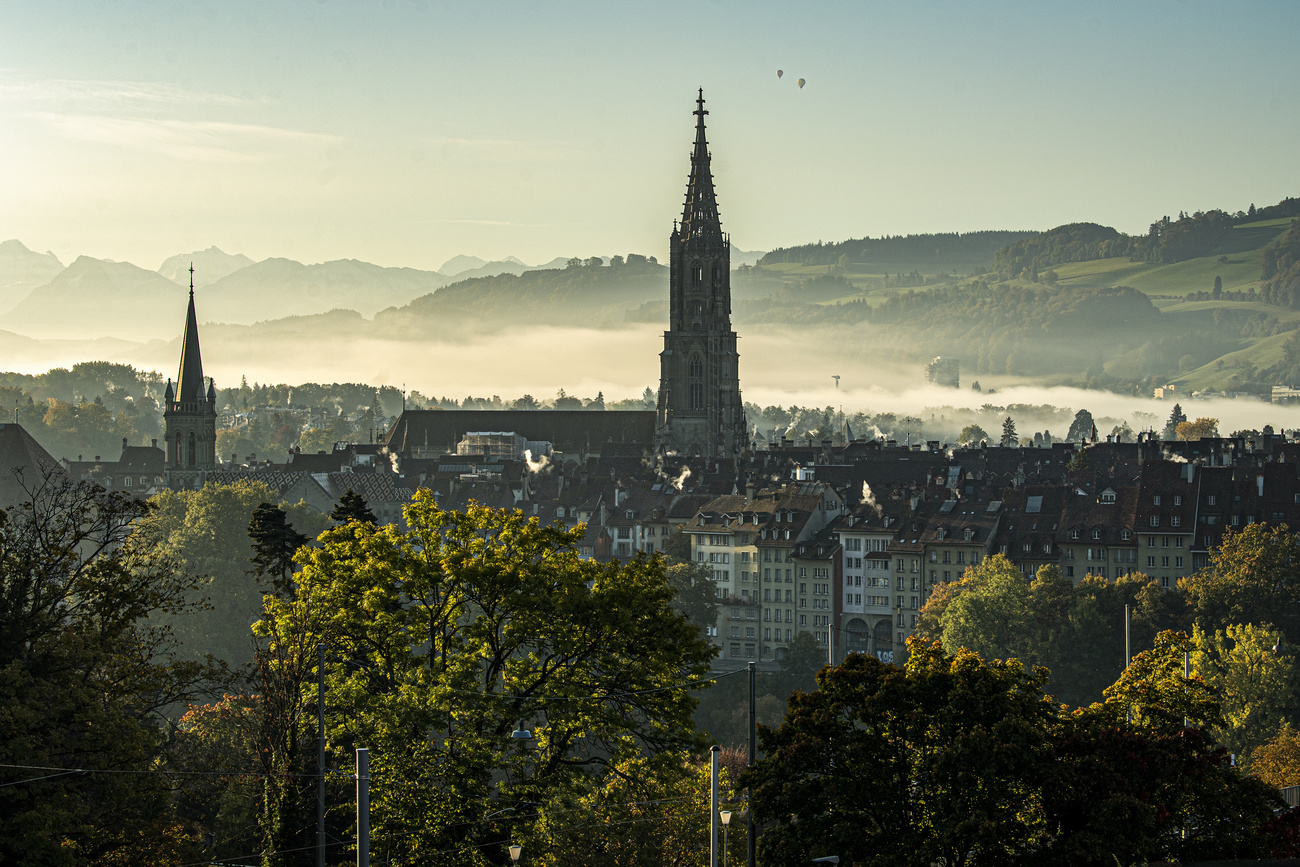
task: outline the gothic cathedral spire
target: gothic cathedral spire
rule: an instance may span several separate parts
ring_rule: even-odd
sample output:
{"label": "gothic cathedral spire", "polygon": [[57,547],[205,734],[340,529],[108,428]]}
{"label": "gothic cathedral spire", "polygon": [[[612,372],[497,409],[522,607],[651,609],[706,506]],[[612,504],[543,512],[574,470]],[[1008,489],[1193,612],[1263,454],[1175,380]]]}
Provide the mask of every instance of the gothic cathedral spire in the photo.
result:
{"label": "gothic cathedral spire", "polygon": [[187,315],[182,344],[180,364],[175,393],[169,381],[164,403],[166,455],[165,470],[170,487],[192,489],[202,487],[208,473],[218,468],[215,454],[216,400],[215,386],[210,379],[205,390],[194,296],[193,269],[191,265],[191,280]]}
{"label": "gothic cathedral spire", "polygon": [[656,426],[656,446],[660,451],[728,458],[738,456],[747,446],[747,431],[738,379],[737,337],[730,324],[730,238],[722,232],[711,170],[704,119],[707,114],[701,89],[696,103],[696,137],[682,218],[670,237],[670,323],[664,337]]}

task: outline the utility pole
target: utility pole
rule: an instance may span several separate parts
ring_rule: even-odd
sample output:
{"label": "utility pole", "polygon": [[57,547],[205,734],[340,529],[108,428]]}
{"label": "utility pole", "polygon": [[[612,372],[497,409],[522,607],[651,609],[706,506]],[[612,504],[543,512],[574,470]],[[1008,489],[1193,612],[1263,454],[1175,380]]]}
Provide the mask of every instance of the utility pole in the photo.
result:
{"label": "utility pole", "polygon": [[[748,766],[752,767],[756,760],[756,662],[751,660],[748,664],[748,685],[749,689],[748,722]],[[747,867],[756,867],[756,842],[752,795],[751,791],[746,813],[747,831]]]}
{"label": "utility pole", "polygon": [[1124,625],[1125,631],[1125,670],[1131,665],[1131,616],[1130,605],[1125,604],[1125,621]]}
{"label": "utility pole", "polygon": [[[716,744],[710,748],[710,867],[719,867],[718,827],[719,823],[719,785],[718,780],[720,747]],[[366,865],[358,865],[358,867],[366,867]]]}
{"label": "utility pole", "polygon": [[318,726],[318,741],[317,745],[318,771],[316,854],[316,867],[325,867],[325,846],[326,842],[325,819],[325,724],[324,717],[325,699],[325,645],[321,642],[318,646],[318,699],[317,704]]}
{"label": "utility pole", "polygon": [[369,812],[369,748],[357,748],[356,753],[357,821],[357,867],[369,867]]}

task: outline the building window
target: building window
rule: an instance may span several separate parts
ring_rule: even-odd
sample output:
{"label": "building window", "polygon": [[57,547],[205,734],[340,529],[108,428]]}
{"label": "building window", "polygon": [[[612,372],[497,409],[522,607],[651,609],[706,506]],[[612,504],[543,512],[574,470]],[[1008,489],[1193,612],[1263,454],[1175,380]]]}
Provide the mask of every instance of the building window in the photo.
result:
{"label": "building window", "polygon": [[702,410],[704,405],[703,363],[701,357],[697,354],[691,356],[689,367],[690,375],[689,389],[690,397],[690,409],[695,410]]}
{"label": "building window", "polygon": [[1175,495],[1173,498],[1173,504],[1176,506],[1180,506],[1182,501],[1181,495]]}
{"label": "building window", "polygon": [[1208,495],[1207,500],[1207,504],[1212,506],[1216,505],[1217,499],[1216,495]]}
{"label": "building window", "polygon": [[1149,519],[1149,523],[1151,527],[1158,527],[1160,524],[1160,520],[1158,515],[1152,515]]}

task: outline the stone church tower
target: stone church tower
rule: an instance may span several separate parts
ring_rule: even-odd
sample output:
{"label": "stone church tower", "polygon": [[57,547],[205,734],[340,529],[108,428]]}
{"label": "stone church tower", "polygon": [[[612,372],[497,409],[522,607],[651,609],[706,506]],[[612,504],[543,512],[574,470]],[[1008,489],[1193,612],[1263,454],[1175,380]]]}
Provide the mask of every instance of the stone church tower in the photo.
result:
{"label": "stone church tower", "polygon": [[697,104],[696,136],[683,214],[670,237],[670,323],[664,336],[656,424],[656,449],[684,454],[727,458],[739,455],[748,445],[747,428],[739,386],[737,337],[730,324],[731,301],[729,281],[730,238],[722,232],[712,176],[704,122],[706,112],[701,88]]}
{"label": "stone church tower", "polygon": [[194,299],[193,270],[191,265],[191,280],[188,311],[183,340],[179,374],[175,389],[169,378],[164,398],[165,446],[165,473],[169,487],[193,489],[201,488],[208,474],[218,468],[216,457],[216,395],[214,382],[209,378],[205,392]]}

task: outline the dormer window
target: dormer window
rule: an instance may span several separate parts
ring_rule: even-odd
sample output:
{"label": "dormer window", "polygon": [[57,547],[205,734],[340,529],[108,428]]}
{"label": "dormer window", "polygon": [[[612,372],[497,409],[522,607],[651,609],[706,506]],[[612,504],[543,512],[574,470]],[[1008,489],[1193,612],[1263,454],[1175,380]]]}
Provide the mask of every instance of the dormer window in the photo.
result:
{"label": "dormer window", "polygon": [[1160,506],[1161,504],[1161,496],[1157,494],[1153,496],[1153,505]]}
{"label": "dormer window", "polygon": [[1072,529],[1070,532],[1070,540],[1078,540],[1080,537],[1080,533],[1078,529]]}
{"label": "dormer window", "polygon": [[1100,529],[1094,528],[1092,531],[1092,540],[1100,540],[1101,534]]}
{"label": "dormer window", "polygon": [[1176,506],[1180,506],[1182,503],[1182,499],[1181,495],[1175,495],[1173,498],[1173,504]]}
{"label": "dormer window", "polygon": [[965,541],[969,541],[973,540],[975,534],[973,528],[965,528],[963,535]]}
{"label": "dormer window", "polygon": [[1212,494],[1207,496],[1207,504],[1211,506],[1216,505],[1217,501],[1217,496]]}
{"label": "dormer window", "polygon": [[633,510],[628,509],[630,510],[626,510],[625,515],[626,519],[631,520],[634,516]]}
{"label": "dormer window", "polygon": [[1121,539],[1124,541],[1131,541],[1131,531],[1126,528],[1121,531]]}

